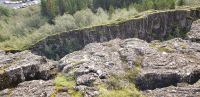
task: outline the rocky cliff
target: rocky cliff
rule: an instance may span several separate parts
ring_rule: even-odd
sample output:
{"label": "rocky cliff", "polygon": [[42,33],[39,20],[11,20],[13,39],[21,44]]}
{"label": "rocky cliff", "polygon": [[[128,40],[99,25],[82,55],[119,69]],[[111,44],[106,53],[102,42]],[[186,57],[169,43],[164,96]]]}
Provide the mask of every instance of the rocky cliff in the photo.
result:
{"label": "rocky cliff", "polygon": [[[189,10],[180,10],[149,14],[146,18],[143,17],[120,23],[107,26],[101,26],[68,32],[57,35],[51,36],[41,41],[31,49],[34,52],[43,55],[52,55],[49,57],[60,57],[65,54],[67,54],[58,61],[53,61],[42,56],[35,55],[29,51],[18,52],[13,54],[0,51],[0,96],[3,97],[70,97],[144,97],[142,96],[150,97],[200,97],[200,91],[199,82],[200,76],[200,35],[199,30],[200,24],[200,20],[193,22],[193,21],[200,17],[198,9]],[[185,37],[185,39],[179,38],[172,38],[177,36]],[[180,33],[180,31],[190,31],[187,33]],[[128,38],[131,37],[138,37],[143,39],[133,38]],[[144,26],[141,25],[146,23],[149,25]],[[103,42],[101,43],[89,43],[91,42]],[[134,32],[137,29],[140,33]],[[103,28],[106,32],[101,32]],[[154,34],[154,30],[159,31]],[[153,21],[149,20],[150,16]],[[177,23],[173,26],[170,24]],[[164,20],[164,24],[160,22]],[[41,52],[45,50],[45,54]],[[145,20],[145,23],[140,22]],[[134,26],[139,27],[134,29]],[[130,33],[125,31],[132,31]],[[172,20],[170,21],[164,19],[166,19]],[[149,27],[146,31],[146,27]],[[117,31],[123,31],[123,33]],[[147,31],[153,31],[150,33]]]}
{"label": "rocky cliff", "polygon": [[[185,40],[180,38],[176,38],[165,41],[154,40],[148,43],[147,41],[135,38],[123,39],[115,39],[107,42],[99,43],[91,43],[87,45],[81,50],[70,53],[57,62],[52,61],[41,56],[35,55],[28,51],[25,51],[13,54],[1,51],[0,60],[0,97],[28,97],[32,96],[37,97],[123,97],[141,97],[145,96],[158,97],[162,96],[165,97],[199,97],[200,95],[199,81],[200,77],[200,45],[199,41],[195,41],[191,36],[195,36],[198,40],[199,32],[194,30],[199,28],[200,19],[192,24],[191,30],[187,36],[188,40]],[[57,74],[56,78],[53,77]]]}
{"label": "rocky cliff", "polygon": [[74,51],[79,50],[85,46],[86,44],[94,42],[102,42],[117,38],[123,39],[130,38],[137,38],[145,40],[149,42],[149,41],[156,40],[163,40],[175,37],[184,37],[186,33],[190,30],[192,22],[197,19],[200,18],[200,8],[191,8],[189,9],[174,10],[164,11],[160,11],[150,12],[152,13],[147,12],[139,16],[136,16],[132,19],[126,21],[122,21],[112,24],[97,26],[89,28],[85,28],[80,30],[75,30],[67,32],[64,32],[56,35],[50,36],[40,41],[30,48],[29,49],[36,54],[45,56],[49,58],[58,59],[62,58],[64,56],[69,53]]}

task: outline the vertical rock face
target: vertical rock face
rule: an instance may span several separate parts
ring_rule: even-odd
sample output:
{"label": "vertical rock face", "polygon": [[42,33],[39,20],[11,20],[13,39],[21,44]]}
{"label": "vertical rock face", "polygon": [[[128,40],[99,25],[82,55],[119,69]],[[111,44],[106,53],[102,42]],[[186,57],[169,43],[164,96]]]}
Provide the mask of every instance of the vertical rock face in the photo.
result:
{"label": "vertical rock face", "polygon": [[127,21],[120,22],[115,24],[105,25],[88,28],[87,28],[80,30],[75,30],[58,34],[56,35],[50,36],[34,45],[34,46],[30,48],[33,52],[37,54],[46,56],[49,58],[58,59],[71,52],[77,50],[79,50],[85,46],[86,44],[94,42],[102,42],[117,38],[123,39],[130,38],[134,38],[132,37],[138,38],[149,41],[156,39],[162,40],[167,39],[171,37],[176,37],[183,36],[186,34],[183,32],[187,32],[190,30],[192,22],[197,19],[200,18],[200,13],[199,8],[194,8],[196,9],[172,10],[170,11],[156,12],[131,19]]}

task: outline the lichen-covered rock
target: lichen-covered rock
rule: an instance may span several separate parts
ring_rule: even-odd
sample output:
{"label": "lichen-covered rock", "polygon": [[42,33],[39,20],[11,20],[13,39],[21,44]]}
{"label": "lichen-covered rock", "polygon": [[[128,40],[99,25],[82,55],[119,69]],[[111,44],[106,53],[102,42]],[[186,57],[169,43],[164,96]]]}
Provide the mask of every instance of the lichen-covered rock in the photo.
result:
{"label": "lichen-covered rock", "polygon": [[200,75],[199,77],[200,71],[200,59],[198,56],[200,55],[199,51],[200,47],[200,44],[191,42],[186,40],[184,40],[177,38],[179,39],[173,39],[168,41],[162,42],[154,42],[150,44],[153,48],[157,49],[157,52],[153,52],[145,55],[143,60],[141,72],[138,77],[136,83],[139,87],[141,90],[150,89],[160,88],[172,85],[176,85],[176,84],[181,82],[194,83],[200,79]]}
{"label": "lichen-covered rock", "polygon": [[141,66],[141,69],[135,80],[136,85],[142,90],[154,89],[159,88],[167,87],[171,85],[175,86],[179,83],[185,82],[186,83],[192,84],[196,82],[200,79],[200,58],[197,56],[200,56],[200,44],[195,42],[190,41],[177,38],[162,42],[158,41],[154,41],[150,43],[145,42],[145,41],[133,38],[134,39],[130,39],[122,40],[118,39],[103,43],[92,43],[88,45],[82,50],[69,54],[60,60],[60,70],[64,73],[68,75],[74,76],[77,84],[76,89],[85,92],[89,90],[90,94],[95,94],[89,88],[93,87],[98,90],[96,86],[100,85],[102,83],[106,82],[110,77],[115,76],[119,76],[128,74],[127,68],[134,70],[136,67]]}
{"label": "lichen-covered rock", "polygon": [[193,22],[191,29],[187,34],[187,38],[191,40],[196,42],[200,42],[200,20],[196,20],[198,21]]}
{"label": "lichen-covered rock", "polygon": [[185,83],[181,83],[176,86],[171,86],[163,88],[158,88],[154,90],[149,90],[143,91],[143,94],[147,97],[200,97],[200,81],[198,81],[198,82],[192,85],[189,85]]}
{"label": "lichen-covered rock", "polygon": [[16,88],[11,89],[7,89],[0,91],[0,96],[3,97],[70,97],[70,95],[66,92],[68,91],[57,91],[56,87],[53,82],[53,80],[46,81],[40,80],[31,80],[33,81],[28,81],[20,83]]}
{"label": "lichen-covered rock", "polygon": [[[106,79],[112,76],[121,76],[127,72],[126,69],[128,68],[135,69],[135,65],[140,57],[144,55],[144,53],[150,52],[151,51],[148,43],[142,40],[136,39],[131,39],[123,40],[125,41],[118,39],[108,42],[104,43],[92,43],[88,45],[82,50],[66,55],[65,57],[60,60],[60,64],[59,66],[61,71],[66,74],[68,75],[75,76],[76,81],[77,85],[76,88],[79,90],[84,91],[86,97],[92,97],[98,94],[99,94],[97,90],[98,90],[97,86],[102,82],[106,81]],[[93,87],[92,89],[90,88]]]}
{"label": "lichen-covered rock", "polygon": [[50,97],[54,92],[56,90],[54,85],[52,81],[35,80],[34,80],[33,81],[29,81],[21,83],[15,88],[11,89],[6,89],[0,92],[0,96],[3,97],[9,97],[7,96],[12,97]]}
{"label": "lichen-covered rock", "polygon": [[0,89],[4,89],[10,87],[16,86],[17,84],[22,82],[24,81],[38,79],[42,79],[46,80],[54,76],[56,72],[54,72],[56,67],[56,63],[47,59],[44,57],[39,56],[35,55],[28,51],[22,51],[24,52],[14,53],[16,54],[2,52],[2,53],[0,56]]}

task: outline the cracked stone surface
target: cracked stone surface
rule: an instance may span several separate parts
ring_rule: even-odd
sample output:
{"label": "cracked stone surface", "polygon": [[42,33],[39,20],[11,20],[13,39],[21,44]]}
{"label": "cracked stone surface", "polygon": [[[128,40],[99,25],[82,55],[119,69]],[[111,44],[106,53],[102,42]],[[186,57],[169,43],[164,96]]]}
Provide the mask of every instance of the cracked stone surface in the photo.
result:
{"label": "cracked stone surface", "polygon": [[[0,85],[1,87],[0,96],[5,97],[9,95],[16,97],[26,97],[30,96],[39,97],[48,97],[54,93],[56,97],[70,97],[66,87],[65,91],[55,92],[56,88],[52,80],[48,80],[51,78],[57,73],[56,69],[58,68],[60,72],[67,76],[71,76],[75,79],[76,85],[74,86],[74,90],[81,91],[84,95],[84,97],[95,97],[101,94],[100,93],[98,86],[99,85],[106,82],[113,76],[120,76],[124,75],[128,73],[127,69],[135,70],[135,68],[140,68],[139,74],[136,76],[135,81],[136,86],[139,88],[144,96],[157,97],[200,97],[200,80],[200,43],[198,43],[198,39],[194,41],[190,36],[199,36],[191,33],[198,32],[198,27],[199,22],[197,20],[193,25],[192,30],[188,34],[189,40],[184,40],[180,38],[175,38],[170,40],[164,41],[160,41],[156,40],[149,43],[143,40],[132,38],[123,40],[119,39],[112,40],[108,42],[100,43],[92,43],[85,46],[82,50],[76,51],[67,55],[57,62],[52,61],[40,56],[35,55],[28,51],[25,51],[13,54],[0,51]],[[130,82],[122,81],[126,85]],[[16,86],[13,88],[8,88],[8,87]]]}
{"label": "cracked stone surface", "polygon": [[49,60],[44,57],[39,56],[35,55],[28,51],[25,51],[13,54],[11,53],[5,53],[4,51],[0,51],[0,89],[4,89],[10,87],[16,86],[19,83],[30,80],[39,79],[47,80],[53,77],[56,73],[56,62]]}
{"label": "cracked stone surface", "polygon": [[52,97],[50,96],[54,95],[54,97],[70,97],[70,95],[66,92],[68,91],[56,92],[56,87],[53,82],[53,80],[44,81],[42,80],[31,80],[33,81],[28,81],[20,83],[16,88],[11,89],[7,89],[0,91],[0,96],[3,97],[9,97],[7,96],[12,97]]}
{"label": "cracked stone surface", "polygon": [[[83,49],[72,53],[67,55],[60,60],[57,66],[48,64],[55,63],[43,57],[38,56],[33,54],[28,51],[23,52],[14,54],[7,54],[1,50],[2,57],[1,58],[1,63],[7,73],[2,72],[1,77],[4,74],[10,74],[9,77],[3,76],[9,80],[12,79],[11,82],[19,81],[19,85],[12,89],[5,89],[0,92],[3,96],[8,94],[9,90],[16,91],[13,95],[17,96],[20,95],[50,95],[50,91],[55,90],[55,87],[51,81],[40,81],[42,80],[35,81],[34,79],[38,77],[43,77],[44,71],[42,74],[40,70],[47,71],[51,71],[55,68],[58,67],[59,70],[67,76],[72,76],[75,78],[76,86],[74,86],[74,90],[82,91],[85,97],[95,97],[100,94],[98,86],[103,83],[108,81],[109,78],[113,76],[121,76],[127,73],[127,69],[132,69],[133,71],[136,67],[140,66],[140,71],[136,78],[135,83],[144,95],[151,95],[154,97],[159,97],[160,95],[165,93],[169,97],[186,97],[193,93],[194,97],[198,97],[199,93],[198,89],[199,89],[197,82],[200,78],[200,58],[198,57],[200,54],[200,44],[189,40],[185,40],[177,38],[162,42],[158,41],[152,41],[151,43],[147,43],[146,41],[134,38],[129,39],[124,39],[126,40],[117,39],[102,43],[92,43],[88,45]],[[61,92],[56,94],[62,97],[65,95],[70,96],[67,92]],[[44,90],[37,92],[36,90],[43,87]],[[19,90],[27,90],[27,94]],[[27,78],[34,81],[26,81],[26,77]],[[40,86],[35,83],[44,83]],[[184,82],[187,85],[179,85]],[[15,71],[14,76],[11,71]],[[37,94],[31,94],[32,91]],[[14,94],[18,92],[22,94]],[[12,64],[14,65],[8,65],[8,63]],[[171,92],[176,91],[175,94]],[[50,69],[51,66],[55,67]],[[124,85],[128,83],[126,81]],[[45,93],[42,91],[47,91]],[[30,87],[27,85],[30,84]],[[183,93],[180,95],[178,94]]]}
{"label": "cracked stone surface", "polygon": [[76,88],[85,92],[87,92],[85,96],[94,97],[92,96],[97,96],[99,93],[95,90],[98,90],[97,86],[104,80],[105,80],[111,76],[114,75],[118,76],[126,73],[126,69],[129,68],[133,69],[135,68],[135,64],[141,56],[145,53],[151,52],[151,49],[147,49],[149,45],[148,43],[142,40],[137,39],[133,38],[133,39],[122,40],[118,39],[113,40],[109,42],[101,43],[92,43],[88,45],[82,50],[66,55],[65,57],[60,60],[60,64],[59,67],[62,72],[69,75],[75,76],[76,81],[77,85]]}
{"label": "cracked stone surface", "polygon": [[198,81],[200,77],[200,57],[199,59],[200,44],[186,40],[178,38],[162,42],[158,41],[154,41],[150,43],[145,42],[145,41],[133,38],[134,39],[130,39],[122,40],[118,39],[103,43],[92,43],[88,45],[82,50],[69,54],[60,60],[60,64],[59,67],[62,72],[70,75],[74,75],[76,77],[77,87],[81,86],[90,87],[94,87],[111,76],[113,74],[117,76],[126,73],[126,68],[133,68],[139,64],[141,66],[141,70],[139,74],[136,78],[136,85],[142,90],[154,89],[159,88],[167,87],[171,85],[176,85],[183,82],[192,84]]}
{"label": "cracked stone surface", "polygon": [[175,88],[175,86],[171,86],[163,88],[158,88],[154,90],[149,90],[143,91],[143,95],[145,95],[147,97],[200,97],[200,81],[198,81],[198,82],[192,85],[186,84],[187,83],[182,83],[178,84]]}
{"label": "cracked stone surface", "polygon": [[200,42],[200,20],[196,20],[198,21],[193,22],[190,32],[187,33],[187,38],[191,40],[196,42]]}
{"label": "cracked stone surface", "polygon": [[200,47],[200,44],[177,38],[178,39],[173,39],[168,41],[162,42],[153,42],[149,45],[153,48],[157,49],[157,52],[154,52],[150,54],[145,55],[144,59],[143,60],[141,72],[138,77],[136,83],[142,90],[148,89],[152,89],[166,87],[172,85],[176,85],[176,84],[181,82],[194,83],[199,80],[200,76],[200,60],[198,56],[200,55],[199,51]]}

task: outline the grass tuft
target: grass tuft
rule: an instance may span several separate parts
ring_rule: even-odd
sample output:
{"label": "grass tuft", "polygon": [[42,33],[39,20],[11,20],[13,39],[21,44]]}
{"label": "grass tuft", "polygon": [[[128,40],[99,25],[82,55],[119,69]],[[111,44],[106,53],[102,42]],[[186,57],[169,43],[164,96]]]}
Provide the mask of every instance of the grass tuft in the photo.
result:
{"label": "grass tuft", "polygon": [[67,87],[68,89],[68,91],[67,91],[70,95],[72,97],[83,97],[82,93],[78,91],[75,91],[74,89],[74,85],[75,87],[76,83],[73,77],[69,76],[66,77],[64,74],[58,74],[54,81],[54,82],[56,86],[56,90],[52,95],[51,97],[55,97],[56,95],[59,91],[61,89],[64,87]]}

